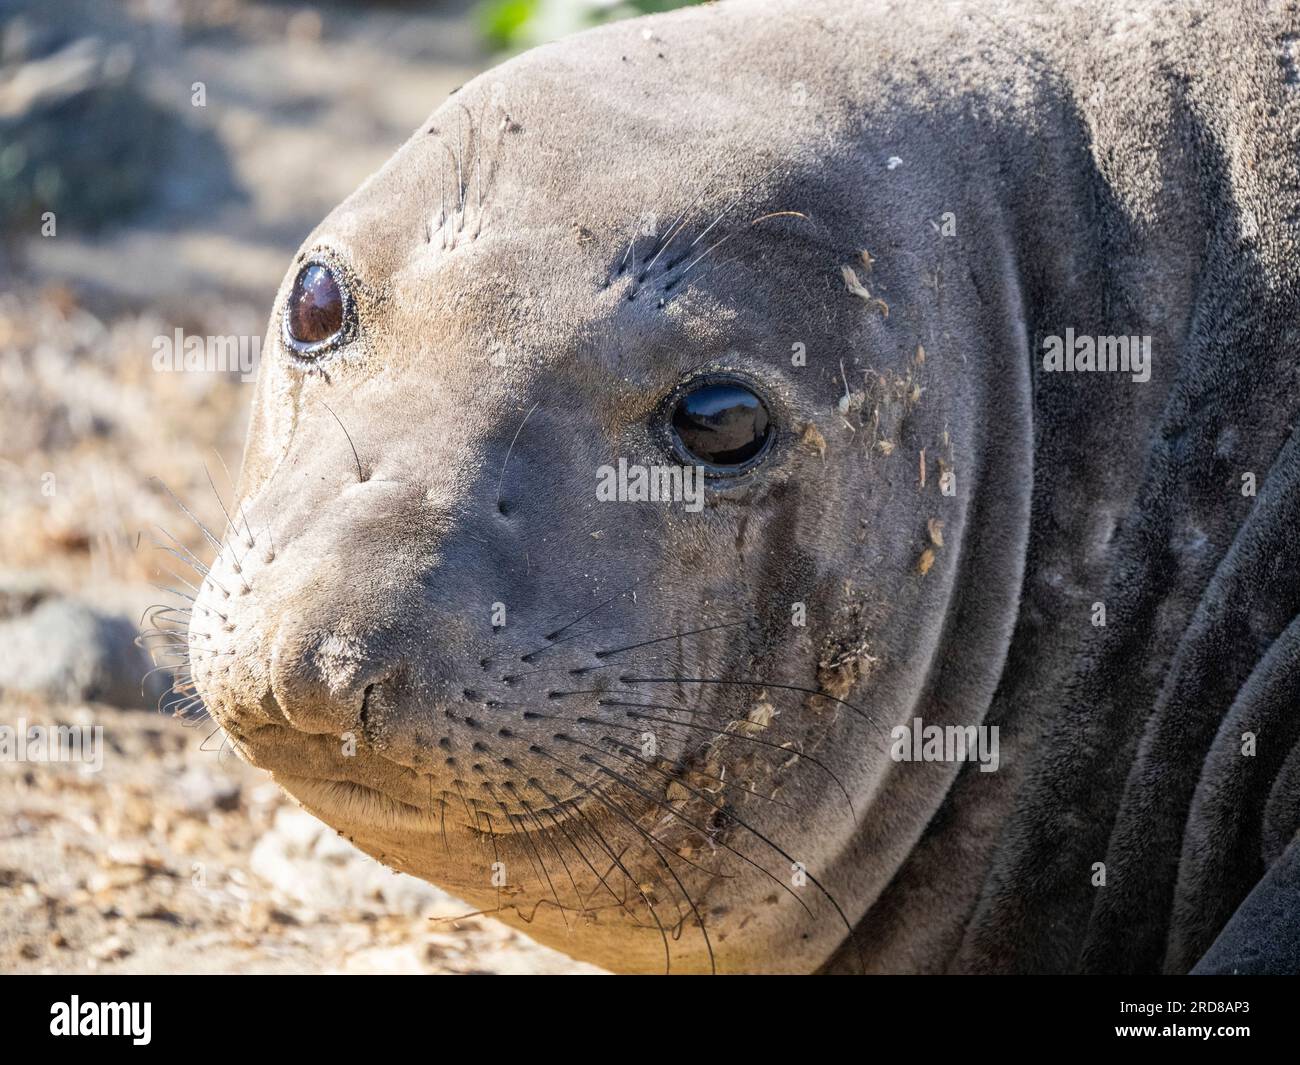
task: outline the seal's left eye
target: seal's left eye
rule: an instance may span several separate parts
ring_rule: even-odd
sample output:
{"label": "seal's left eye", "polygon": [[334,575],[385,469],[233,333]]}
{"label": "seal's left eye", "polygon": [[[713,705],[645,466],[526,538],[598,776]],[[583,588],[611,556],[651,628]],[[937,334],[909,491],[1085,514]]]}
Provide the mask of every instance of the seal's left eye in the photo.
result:
{"label": "seal's left eye", "polygon": [[344,299],[341,285],[330,268],[320,263],[308,263],[302,267],[295,279],[286,310],[285,332],[293,347],[301,354],[308,354],[337,337],[344,327]]}

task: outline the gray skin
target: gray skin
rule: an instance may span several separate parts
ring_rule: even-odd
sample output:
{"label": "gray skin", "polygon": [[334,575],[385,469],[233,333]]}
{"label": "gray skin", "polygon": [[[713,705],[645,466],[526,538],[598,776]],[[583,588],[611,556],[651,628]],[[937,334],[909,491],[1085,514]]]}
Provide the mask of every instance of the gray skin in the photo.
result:
{"label": "gray skin", "polygon": [[[1295,731],[1283,713],[1296,589],[1286,506],[1294,396],[1298,92],[1284,17],[1204,5],[994,5],[793,2],[714,5],[608,27],[518,57],[463,87],[303,243],[273,309],[230,534],[203,585],[190,627],[194,684],[240,753],[358,846],[577,957],[628,972],[1188,970],[1295,833]],[[683,384],[715,370],[742,377],[766,398],[779,436],[764,461],[742,476],[711,479],[702,513],[667,503],[597,502],[599,466],[675,463],[663,417]],[[314,359],[297,358],[280,339],[285,300],[300,266],[325,261],[345,280],[350,311],[341,341]],[[1152,378],[1043,372],[1042,340],[1065,331],[1152,337]],[[999,725],[1002,766],[892,760],[889,730],[918,716],[928,724]],[[1261,730],[1264,758],[1237,757],[1244,720]],[[1241,472],[1257,474],[1260,498],[1241,495]]]}

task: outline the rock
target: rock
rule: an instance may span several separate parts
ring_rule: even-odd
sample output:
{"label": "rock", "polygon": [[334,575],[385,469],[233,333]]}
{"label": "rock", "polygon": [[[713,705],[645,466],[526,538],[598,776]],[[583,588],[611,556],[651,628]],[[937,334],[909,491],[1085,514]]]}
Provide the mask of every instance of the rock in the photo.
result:
{"label": "rock", "polygon": [[217,775],[206,766],[194,766],[186,770],[176,783],[180,796],[180,808],[195,816],[205,816],[213,810],[232,811],[239,808],[241,795],[241,785],[233,779]]}
{"label": "rock", "polygon": [[90,952],[92,957],[100,961],[109,961],[118,960],[129,955],[133,952],[120,935],[112,935],[92,947]]}
{"label": "rock", "polygon": [[387,870],[303,810],[286,806],[277,812],[272,829],[257,842],[249,862],[253,871],[289,899],[319,911],[342,909],[424,916],[436,909],[445,908],[449,895],[420,880]]}
{"label": "rock", "polygon": [[0,27],[0,177],[0,230],[33,229],[44,211],[55,211],[60,228],[66,223],[79,229],[96,228],[145,203],[152,185],[156,161],[167,142],[167,128],[159,112],[140,91],[134,72],[135,56],[130,45],[74,35],[18,17]]}
{"label": "rock", "polygon": [[142,679],[152,666],[147,654],[135,644],[137,630],[129,619],[104,613],[79,602],[44,592],[18,589],[0,592],[0,694],[24,694],[55,703],[101,702],[124,708],[152,706],[169,682],[154,674],[141,694]]}

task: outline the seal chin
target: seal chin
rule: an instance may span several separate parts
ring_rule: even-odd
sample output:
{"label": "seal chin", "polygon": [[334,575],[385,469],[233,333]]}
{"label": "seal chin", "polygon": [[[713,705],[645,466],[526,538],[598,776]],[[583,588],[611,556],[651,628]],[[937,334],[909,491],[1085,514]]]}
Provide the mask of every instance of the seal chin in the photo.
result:
{"label": "seal chin", "polygon": [[312,813],[330,824],[346,826],[361,825],[387,833],[416,834],[436,833],[439,829],[438,817],[430,811],[394,798],[377,789],[350,781],[313,778],[273,772],[275,781]]}

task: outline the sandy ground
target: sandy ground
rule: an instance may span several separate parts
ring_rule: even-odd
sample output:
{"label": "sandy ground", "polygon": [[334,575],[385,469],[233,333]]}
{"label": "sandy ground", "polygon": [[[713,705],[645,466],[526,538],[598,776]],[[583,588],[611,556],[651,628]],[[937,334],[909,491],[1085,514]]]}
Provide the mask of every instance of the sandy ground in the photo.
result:
{"label": "sandy ground", "polygon": [[[123,0],[119,3],[37,0],[17,8],[131,50],[149,97],[182,125],[172,153],[158,159],[159,183],[145,212],[93,232],[62,225],[55,239],[11,234],[9,269],[0,268],[0,588],[38,587],[138,621],[146,607],[170,598],[153,587],[195,578],[166,548],[212,553],[160,481],[215,530],[221,526],[219,495],[231,493],[225,467],[237,469],[252,385],[231,374],[155,372],[151,343],[177,328],[202,335],[258,335],[291,252],[325,213],[384,161],[446,94],[484,66],[464,3],[305,5],[245,0]],[[592,971],[484,917],[460,918],[470,907],[421,882],[384,870],[291,803],[266,777],[224,750],[211,722],[188,726],[152,710],[35,701],[12,692],[0,696],[0,725],[77,723],[104,728],[104,766],[0,762],[0,971],[555,973]],[[191,107],[191,85],[205,82],[207,106]]]}

